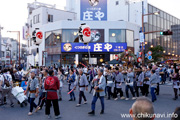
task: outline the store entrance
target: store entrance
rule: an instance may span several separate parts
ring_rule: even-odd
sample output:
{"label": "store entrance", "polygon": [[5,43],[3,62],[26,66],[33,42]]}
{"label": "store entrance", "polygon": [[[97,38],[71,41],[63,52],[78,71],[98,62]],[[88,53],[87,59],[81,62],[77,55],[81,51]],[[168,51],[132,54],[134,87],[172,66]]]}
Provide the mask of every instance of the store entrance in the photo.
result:
{"label": "store entrance", "polygon": [[82,54],[82,58],[79,59],[79,61],[85,65],[89,65],[91,60],[91,64],[94,65],[102,65],[102,63],[106,62],[104,61],[105,59],[105,55],[103,54],[91,54],[91,58],[89,61],[89,55],[87,54]]}

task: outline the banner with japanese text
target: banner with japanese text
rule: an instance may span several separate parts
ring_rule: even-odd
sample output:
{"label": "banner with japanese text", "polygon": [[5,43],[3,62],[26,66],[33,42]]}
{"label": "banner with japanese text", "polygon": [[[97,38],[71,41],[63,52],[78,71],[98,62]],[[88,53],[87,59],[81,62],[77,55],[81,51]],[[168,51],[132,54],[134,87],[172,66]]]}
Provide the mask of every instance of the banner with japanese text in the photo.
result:
{"label": "banner with japanese text", "polygon": [[87,21],[107,21],[107,0],[81,0],[80,11],[80,20]]}
{"label": "banner with japanese text", "polygon": [[127,49],[127,43],[90,43],[87,45],[86,45],[83,43],[61,43],[61,52],[88,52],[88,48],[89,46],[89,51],[92,52],[122,52]]}

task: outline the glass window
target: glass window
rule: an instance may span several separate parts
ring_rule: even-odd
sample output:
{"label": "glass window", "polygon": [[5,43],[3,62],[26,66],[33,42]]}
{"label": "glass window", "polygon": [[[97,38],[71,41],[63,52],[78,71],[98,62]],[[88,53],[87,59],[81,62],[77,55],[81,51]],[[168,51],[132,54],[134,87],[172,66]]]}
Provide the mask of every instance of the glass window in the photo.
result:
{"label": "glass window", "polygon": [[169,19],[170,15],[168,13],[167,15],[167,19],[169,22],[170,18]]}
{"label": "glass window", "polygon": [[167,29],[170,29],[170,23],[171,22],[167,21]]}
{"label": "glass window", "polygon": [[78,33],[78,29],[63,29],[62,32],[62,42],[80,42],[79,39]]}
{"label": "glass window", "polygon": [[158,17],[155,15],[153,15],[153,25],[156,26],[157,20],[156,18]]}
{"label": "glass window", "polygon": [[126,30],[126,38],[127,46],[130,47],[134,47],[134,32],[129,30]]}
{"label": "glass window", "polygon": [[149,25],[149,27],[148,27],[150,32],[153,31],[152,26],[153,25]]}
{"label": "glass window", "polygon": [[164,19],[167,19],[167,15],[168,14],[164,13]]}
{"label": "glass window", "polygon": [[163,29],[164,25],[164,21],[162,17],[161,19],[161,29]]}
{"label": "glass window", "polygon": [[161,17],[157,16],[157,27],[160,27],[160,18]]}
{"label": "glass window", "polygon": [[166,28],[167,24],[166,20],[164,20],[164,25],[163,29],[166,29],[167,27]]}
{"label": "glass window", "polygon": [[32,20],[30,20],[30,26],[32,29]]}
{"label": "glass window", "polygon": [[149,15],[148,18],[149,25],[150,23],[152,25],[153,24],[152,19],[152,15]]}
{"label": "glass window", "polygon": [[153,9],[152,13],[157,12],[157,8],[153,7]]}
{"label": "glass window", "polygon": [[116,1],[116,5],[119,5],[119,1]]}
{"label": "glass window", "polygon": [[172,16],[170,14],[170,20],[172,23]]}
{"label": "glass window", "polygon": [[109,32],[109,42],[125,42],[125,30],[115,29],[110,29]]}
{"label": "glass window", "polygon": [[151,5],[148,6],[149,10],[149,13],[152,13],[153,12],[152,7]]}
{"label": "glass window", "polygon": [[163,18],[164,14],[164,12],[162,11],[160,11],[160,17]]}
{"label": "glass window", "polygon": [[53,15],[48,14],[48,22],[53,22]]}
{"label": "glass window", "polygon": [[49,47],[53,47],[60,46],[61,38],[62,35],[61,32],[62,34],[61,30],[55,30],[57,31],[46,32],[45,36],[46,34],[45,43],[46,48]]}

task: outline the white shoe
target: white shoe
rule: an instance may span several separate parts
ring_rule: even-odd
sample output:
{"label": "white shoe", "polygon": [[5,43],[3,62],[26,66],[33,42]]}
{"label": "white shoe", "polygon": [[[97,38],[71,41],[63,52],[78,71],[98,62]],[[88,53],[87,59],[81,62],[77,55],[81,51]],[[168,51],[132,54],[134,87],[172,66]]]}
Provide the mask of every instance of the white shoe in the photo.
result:
{"label": "white shoe", "polygon": [[126,101],[130,99],[128,98],[125,99]]}
{"label": "white shoe", "polygon": [[137,97],[133,97],[132,100],[135,100],[136,98]]}
{"label": "white shoe", "polygon": [[34,113],[30,112],[29,111],[28,116],[30,116]]}
{"label": "white shoe", "polygon": [[116,101],[119,99],[117,98],[113,99]]}
{"label": "white shoe", "polygon": [[85,100],[83,104],[87,104],[87,100],[86,102]]}
{"label": "white shoe", "polygon": [[119,99],[124,100],[126,98],[123,96]]}
{"label": "white shoe", "polygon": [[77,104],[76,107],[80,107],[81,104]]}
{"label": "white shoe", "polygon": [[61,118],[61,116],[59,115],[54,117],[56,118],[55,119]]}

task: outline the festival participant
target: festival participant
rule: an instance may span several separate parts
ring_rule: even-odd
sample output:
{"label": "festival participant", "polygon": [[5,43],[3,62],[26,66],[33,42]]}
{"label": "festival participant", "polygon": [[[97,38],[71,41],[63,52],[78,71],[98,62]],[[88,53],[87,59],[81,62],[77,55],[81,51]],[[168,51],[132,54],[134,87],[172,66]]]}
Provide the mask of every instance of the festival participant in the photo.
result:
{"label": "festival participant", "polygon": [[119,72],[119,68],[117,66],[115,69],[115,94],[114,92],[115,96],[115,99],[113,100],[118,100],[117,94],[120,93],[120,99],[125,99],[125,97],[123,95],[122,86],[123,80],[124,82],[123,74],[121,72],[123,71]]}
{"label": "festival participant", "polygon": [[131,68],[129,68],[127,72],[127,78],[125,82],[126,86],[125,87],[126,95],[126,99],[124,100],[129,100],[129,94],[128,90],[130,89],[131,93],[133,97],[132,96],[132,100],[137,99],[135,97],[133,85],[134,83],[134,74]]}
{"label": "festival participant", "polygon": [[112,91],[111,90],[114,83],[113,82],[114,76],[112,72],[111,71],[111,67],[109,67],[106,69],[106,73],[105,77],[107,80],[107,87],[106,85],[107,88],[108,96],[107,100],[110,100],[110,98],[112,95]]}
{"label": "festival participant", "polygon": [[94,88],[94,85],[92,84],[93,82],[92,81],[96,75],[96,71],[93,66],[92,66],[90,71],[88,72],[91,85],[91,89],[90,89],[89,93],[91,93],[93,88]]}
{"label": "festival participant", "polygon": [[178,98],[178,94],[179,82],[179,78],[178,69],[175,69],[173,74],[170,75],[170,77],[171,77],[173,81],[173,85],[174,93],[175,97],[172,99],[177,100]]}
{"label": "festival participant", "polygon": [[70,73],[68,77],[68,81],[67,81],[69,84],[69,93],[72,89],[73,90],[70,94],[70,98],[69,101],[75,101],[76,100],[73,88],[74,88],[74,84],[75,80],[74,70],[72,68],[69,70],[69,74]]}
{"label": "festival participant", "polygon": [[45,96],[46,98],[46,91],[44,87],[44,84],[45,80],[48,76],[48,71],[49,70],[45,69],[41,72],[43,75],[43,77],[41,81],[40,82],[40,87],[42,91],[41,96],[40,94],[38,105],[38,109],[41,110],[46,100]]}
{"label": "festival participant", "polygon": [[150,81],[149,80],[151,76],[151,71],[152,67],[150,65],[148,68],[144,67],[144,76],[145,76],[143,84],[144,93],[146,97],[147,97],[149,93],[149,89]]}
{"label": "festival participant", "polygon": [[63,73],[62,75],[63,71],[60,67],[58,70],[58,76],[57,76],[59,80],[60,84],[60,88],[58,92],[58,98],[59,96],[58,100],[61,101],[62,99],[62,93],[61,93],[63,85],[64,76]]}
{"label": "festival participant", "polygon": [[155,90],[157,87],[158,79],[157,81],[157,76],[155,72],[157,72],[155,70],[151,70],[150,84],[151,90],[152,102],[156,101],[157,99],[155,94]]}
{"label": "festival participant", "polygon": [[141,66],[140,68],[139,66],[138,71],[136,75],[136,84],[137,82],[136,91],[135,89],[137,97],[139,97],[139,87],[141,91],[143,96],[145,95],[144,92],[143,86],[144,76],[144,71],[143,73]]}
{"label": "festival participant", "polygon": [[[79,103],[75,106],[78,107],[81,105],[82,97],[84,100],[84,104],[87,104],[87,100],[85,95],[84,94],[85,88],[87,92],[88,90],[88,82],[87,78],[85,74],[83,74],[83,70],[81,69],[79,69],[79,75],[77,80],[76,81],[76,86],[79,86]],[[75,88],[76,90],[76,87]]]}
{"label": "festival participant", "polygon": [[0,87],[2,88],[0,88],[2,92],[1,101],[1,105],[4,105],[5,104],[4,100],[5,101],[4,99],[6,95],[7,95],[11,103],[10,106],[13,107],[14,107],[13,99],[12,96],[11,92],[13,85],[12,77],[9,73],[7,69],[4,69],[2,75],[1,74]]}
{"label": "festival participant", "polygon": [[93,99],[91,105],[91,109],[92,111],[87,114],[94,115],[95,113],[95,105],[98,98],[99,98],[101,102],[101,106],[102,108],[100,114],[104,114],[104,102],[105,90],[104,92],[106,85],[106,81],[104,76],[103,75],[103,69],[99,69],[98,71],[98,75],[94,78],[92,82],[95,84],[93,96]]}
{"label": "festival participant", "polygon": [[55,75],[54,77],[54,70],[49,70],[49,76],[45,79],[44,86],[44,87],[47,92],[46,105],[45,114],[48,115],[49,120],[51,117],[50,112],[51,102],[53,105],[55,115],[55,119],[56,119],[60,118],[60,114],[58,100],[57,90],[59,90],[60,84],[58,79]]}
{"label": "festival participant", "polygon": [[156,76],[157,86],[155,90],[156,95],[159,95],[160,87],[159,86],[160,80],[159,73],[159,69],[155,64],[153,67],[153,70],[155,70]]}
{"label": "festival participant", "polygon": [[25,96],[29,90],[28,101],[30,104],[30,110],[28,114],[29,116],[33,114],[32,112],[34,107],[35,108],[36,108],[35,112],[37,112],[39,110],[38,107],[34,102],[35,98],[38,97],[39,89],[39,84],[37,78],[35,76],[35,72],[33,69],[31,72],[31,76],[28,81],[27,86],[25,93]]}

